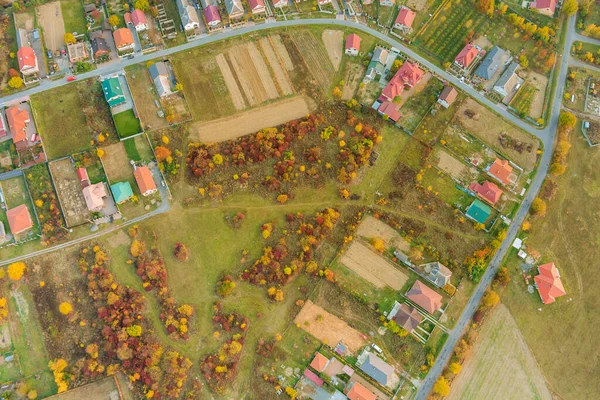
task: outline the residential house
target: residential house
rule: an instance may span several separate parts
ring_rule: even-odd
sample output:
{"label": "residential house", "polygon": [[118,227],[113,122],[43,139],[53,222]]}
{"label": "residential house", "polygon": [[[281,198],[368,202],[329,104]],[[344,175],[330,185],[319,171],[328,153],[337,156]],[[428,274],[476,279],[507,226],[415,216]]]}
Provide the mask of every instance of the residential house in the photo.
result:
{"label": "residential house", "polygon": [[38,73],[39,71],[38,63],[34,49],[30,47],[23,46],[17,50],[17,57],[19,69],[23,75],[27,76]]}
{"label": "residential house", "polygon": [[388,119],[396,123],[400,119],[401,115],[400,111],[400,105],[397,104],[390,101],[383,101],[378,108],[378,112],[380,115],[387,116]]}
{"label": "residential house", "polygon": [[273,0],[273,3],[274,7],[281,8],[288,6],[289,0]]}
{"label": "residential house", "polygon": [[102,56],[110,53],[110,48],[107,43],[104,37],[100,36],[95,38],[91,40],[91,45],[93,56],[96,59]]}
{"label": "residential house", "polygon": [[311,369],[306,368],[303,374],[307,379],[311,381],[319,387],[323,386],[324,380],[317,375],[317,374],[310,370]]}
{"label": "residential house", "polygon": [[438,98],[438,103],[444,107],[445,108],[447,108],[454,103],[458,95],[458,93],[456,89],[452,86],[449,85],[444,87]]}
{"label": "residential house", "polygon": [[481,48],[470,43],[464,47],[454,59],[454,63],[462,69],[466,71],[477,57],[481,50]]}
{"label": "residential house", "polygon": [[324,5],[332,2],[330,1],[332,0],[318,0],[318,4],[320,5]]}
{"label": "residential house", "polygon": [[399,96],[402,92],[405,86],[412,87],[420,81],[424,75],[424,73],[416,63],[406,61],[399,69],[383,90],[380,97],[381,101],[393,101],[395,97]]}
{"label": "residential house", "polygon": [[450,282],[450,279],[452,275],[452,271],[450,270],[444,265],[437,261],[420,265],[419,267],[426,275],[425,277],[431,282],[438,287],[443,287]]}
{"label": "residential house", "polygon": [[378,76],[384,75],[387,71],[386,70],[387,61],[390,55],[389,50],[379,46],[377,46],[374,51],[370,62],[368,65],[366,74],[364,80],[367,81],[374,80]]}
{"label": "residential house", "polygon": [[366,350],[359,356],[357,364],[362,371],[379,383],[385,386],[389,385],[396,379],[394,367],[388,364],[376,355]]}
{"label": "residential house", "polygon": [[507,160],[502,160],[497,158],[487,169],[487,173],[498,181],[507,186],[511,181],[511,176],[513,168],[512,167]]}
{"label": "residential house", "polygon": [[508,53],[504,50],[497,46],[495,46],[486,54],[484,59],[475,71],[474,75],[479,78],[483,80],[490,80],[496,73],[501,67],[503,67],[510,57]]}
{"label": "residential house", "polygon": [[90,185],[90,182],[88,174],[86,168],[81,167],[77,169],[77,175],[82,189]]}
{"label": "residential house", "polygon": [[5,112],[10,132],[11,132],[13,142],[18,150],[25,150],[28,146],[28,140],[32,138],[27,138],[28,126],[31,122],[31,119],[27,108],[26,108],[21,105],[15,105],[7,108]]}
{"label": "residential house", "polygon": [[388,320],[393,320],[397,325],[401,327],[409,333],[413,331],[423,320],[423,316],[419,313],[417,309],[405,303],[399,303],[396,301],[392,310],[387,317]]}
{"label": "residential house", "polygon": [[406,297],[413,302],[424,309],[426,311],[431,314],[441,309],[442,305],[442,296],[427,286],[422,282],[417,280],[406,294]]}
{"label": "residential house", "polygon": [[517,92],[525,80],[521,78],[516,74],[516,70],[519,68],[519,64],[515,62],[511,62],[507,68],[503,73],[495,84],[494,83],[493,91],[501,95],[503,99],[503,103],[508,104]]}
{"label": "residential house", "polygon": [[203,12],[206,22],[207,23],[209,27],[214,27],[220,24],[221,20],[220,15],[218,9],[215,5],[210,4],[204,8]]}
{"label": "residential house", "polygon": [[352,379],[344,390],[344,392],[349,400],[376,400],[377,396],[365,387],[360,383]]}
{"label": "residential house", "polygon": [[182,24],[184,31],[190,31],[199,28],[199,18],[195,8],[186,0],[176,0]]}
{"label": "residential house", "polygon": [[539,293],[541,299],[544,304],[550,304],[556,301],[556,298],[566,295],[566,292],[562,283],[560,274],[554,263],[549,263],[538,266],[539,275],[534,276],[534,281]]}
{"label": "residential house", "polygon": [[101,211],[104,207],[104,199],[108,196],[105,183],[104,182],[100,182],[95,184],[86,186],[82,189],[83,194],[86,205],[89,211],[93,212],[97,212]]}
{"label": "residential house", "polygon": [[129,200],[133,196],[133,192],[131,186],[129,182],[125,181],[126,182],[119,182],[115,183],[110,186],[114,198],[116,203],[119,204],[123,203]]}
{"label": "residential house", "polygon": [[86,45],[82,42],[78,42],[67,45],[67,50],[70,62],[73,63],[87,59],[88,55]]}
{"label": "residential house", "polygon": [[346,37],[345,50],[345,54],[351,56],[356,56],[359,54],[360,48],[361,39],[357,34],[353,33],[354,34],[351,34]]}
{"label": "residential house", "polygon": [[150,195],[154,193],[158,190],[151,173],[150,169],[146,166],[143,166],[135,168],[134,173],[134,177],[142,195],[146,196]]}
{"label": "residential house", "polygon": [[126,99],[118,77],[113,76],[102,81],[101,84],[103,90],[104,96],[110,107],[114,107],[126,102]]}
{"label": "residential house", "polygon": [[224,0],[225,7],[228,13],[230,19],[234,19],[241,18],[244,14],[244,9],[242,4],[240,0]]}
{"label": "residential house", "polygon": [[475,199],[471,205],[467,209],[465,215],[469,218],[476,222],[484,225],[491,214],[491,208],[485,204],[478,199]]}
{"label": "residential house", "polygon": [[394,28],[396,28],[405,33],[410,33],[412,30],[412,25],[416,15],[416,13],[406,6],[402,6],[399,11],[394,24]]}
{"label": "residential house", "polygon": [[132,17],[130,12],[125,12],[123,16],[125,24],[128,25],[133,25]]}
{"label": "residential house", "polygon": [[317,371],[319,373],[323,372],[329,363],[330,360],[322,354],[320,352],[316,352],[314,357],[310,364],[310,367]]}
{"label": "residential house", "polygon": [[489,203],[493,206],[500,199],[503,192],[495,183],[486,180],[483,184],[479,184],[476,180],[470,184],[469,189],[470,190],[476,193],[478,197]]}
{"label": "residential house", "polygon": [[547,16],[552,17],[554,16],[557,4],[557,0],[536,0],[531,2],[529,6],[530,8],[535,10],[540,13]]}
{"label": "residential house", "polygon": [[265,5],[263,0],[248,0],[248,4],[253,15],[254,14],[266,13]]}
{"label": "residential house", "polygon": [[173,93],[172,88],[173,83],[169,69],[166,63],[162,61],[154,63],[148,68],[151,78],[158,93],[159,97],[163,97],[168,96]]}
{"label": "residential house", "polygon": [[380,6],[389,7],[393,7],[395,4],[395,0],[380,0]]}
{"label": "residential house", "polygon": [[134,39],[131,31],[127,28],[119,28],[113,32],[113,36],[116,47],[118,51],[125,51],[134,48]]}
{"label": "residential house", "polygon": [[132,13],[131,11],[131,17],[132,23],[134,27],[137,32],[141,32],[146,30],[148,29],[148,25],[147,20],[145,14],[142,10],[135,9]]}
{"label": "residential house", "polygon": [[10,229],[13,235],[16,235],[25,232],[33,227],[33,222],[27,206],[24,203],[18,206],[13,208],[6,211],[6,215]]}

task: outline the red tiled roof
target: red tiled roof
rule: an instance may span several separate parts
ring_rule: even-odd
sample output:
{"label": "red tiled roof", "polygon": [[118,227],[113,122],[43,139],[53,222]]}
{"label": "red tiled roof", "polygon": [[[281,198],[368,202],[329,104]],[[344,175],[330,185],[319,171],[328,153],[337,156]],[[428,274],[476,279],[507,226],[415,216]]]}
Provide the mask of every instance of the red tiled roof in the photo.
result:
{"label": "red tiled roof", "polygon": [[388,83],[384,88],[382,92],[382,96],[390,101],[401,94],[404,88],[404,84],[400,80],[395,77],[398,75],[394,75],[394,76]]}
{"label": "red tiled roof", "polygon": [[25,109],[20,109],[18,105],[10,107],[6,111],[6,116],[9,127],[12,134],[13,141],[15,144],[27,140],[26,134],[26,130],[27,124],[30,120],[29,112]]}
{"label": "red tiled roof", "polygon": [[532,3],[531,2],[531,7],[535,8],[536,9],[548,9],[554,12],[556,8],[557,2],[556,0],[537,0]]}
{"label": "red tiled roof", "polygon": [[401,115],[400,111],[399,110],[399,105],[389,101],[385,101],[379,106],[378,111],[382,114],[387,115],[390,119],[396,122],[400,119]]}
{"label": "red tiled roof", "polygon": [[319,377],[318,375],[311,371],[307,368],[304,372],[304,376],[315,384],[320,387],[323,385],[324,381],[324,380]]}
{"label": "red tiled roof", "polygon": [[489,169],[488,172],[501,182],[507,185],[510,181],[509,179],[513,169],[509,164],[507,160],[496,159]]}
{"label": "red tiled roof", "polygon": [[463,48],[455,58],[455,62],[464,68],[468,68],[469,66],[478,54],[479,53],[478,49],[474,47],[470,42]]}
{"label": "red tiled roof", "polygon": [[11,232],[14,234],[18,234],[27,230],[34,226],[28,209],[26,205],[23,204],[8,210],[6,213]]}
{"label": "red tiled roof", "polygon": [[317,351],[314,358],[310,364],[310,366],[314,369],[319,372],[322,372],[325,368],[329,360],[322,354],[318,352]]}
{"label": "red tiled roof", "polygon": [[143,167],[136,168],[134,172],[134,176],[141,193],[144,195],[148,192],[155,191],[157,187],[153,179],[150,169],[146,166],[141,166]]}
{"label": "red tiled roof", "polygon": [[395,77],[398,76],[403,82],[411,87],[415,85],[421,80],[425,73],[419,68],[417,64],[410,62],[405,62],[396,73]]}
{"label": "red tiled roof", "polygon": [[248,0],[248,4],[249,4],[251,10],[255,10],[257,8],[264,8],[264,1],[262,0]]}
{"label": "red tiled roof", "polygon": [[418,279],[406,295],[406,297],[427,311],[427,312],[432,313],[440,309],[442,305],[442,296],[437,293],[433,290],[420,281]]}
{"label": "red tiled roof", "polygon": [[395,24],[400,24],[406,26],[406,27],[411,28],[411,27],[416,15],[416,13],[407,7],[403,6],[400,10],[395,21]]}
{"label": "red tiled roof", "polygon": [[539,275],[535,276],[534,280],[543,303],[548,304],[555,302],[556,298],[567,294],[562,283],[559,272],[554,263],[552,262],[538,266]]}
{"label": "red tiled roof", "polygon": [[348,35],[346,39],[346,43],[345,48],[346,50],[353,49],[359,50],[360,48],[361,39],[358,35],[353,33],[353,34]]}
{"label": "red tiled roof", "polygon": [[442,101],[444,101],[449,105],[451,105],[456,99],[458,95],[458,93],[454,87],[450,86],[446,86],[442,91],[439,97]]}
{"label": "red tiled roof", "polygon": [[476,193],[483,199],[487,201],[493,205],[499,200],[503,192],[494,182],[486,181],[481,185],[475,181],[469,187],[469,189]]}
{"label": "red tiled roof", "polygon": [[30,47],[22,47],[18,50],[17,54],[19,69],[22,70],[26,68],[36,67],[37,62],[34,50]]}
{"label": "red tiled roof", "polygon": [[376,400],[377,396],[358,382],[354,381],[350,390],[346,394],[349,400]]}
{"label": "red tiled roof", "polygon": [[83,181],[89,181],[88,173],[87,172],[86,168],[85,168],[82,167],[77,169],[77,175],[80,182]]}
{"label": "red tiled roof", "polygon": [[203,11],[205,17],[208,23],[221,20],[220,17],[217,7],[211,4],[206,7]]}
{"label": "red tiled roof", "polygon": [[131,13],[127,12],[123,15],[126,25],[127,24],[133,24],[132,17]]}
{"label": "red tiled roof", "polygon": [[120,28],[113,32],[113,33],[115,44],[117,48],[133,44],[134,43],[132,33],[128,28]]}
{"label": "red tiled roof", "polygon": [[147,24],[146,17],[143,11],[136,9],[131,14],[131,18],[135,27],[136,27],[141,24]]}

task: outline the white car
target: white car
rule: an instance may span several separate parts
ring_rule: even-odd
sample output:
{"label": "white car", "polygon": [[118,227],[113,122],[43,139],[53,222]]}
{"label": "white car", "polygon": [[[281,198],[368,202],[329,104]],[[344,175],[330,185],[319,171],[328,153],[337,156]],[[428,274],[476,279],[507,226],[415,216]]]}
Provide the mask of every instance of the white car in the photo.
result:
{"label": "white car", "polygon": [[374,343],[372,343],[371,346],[372,349],[376,351],[376,352],[380,354],[382,353],[382,349],[377,345]]}

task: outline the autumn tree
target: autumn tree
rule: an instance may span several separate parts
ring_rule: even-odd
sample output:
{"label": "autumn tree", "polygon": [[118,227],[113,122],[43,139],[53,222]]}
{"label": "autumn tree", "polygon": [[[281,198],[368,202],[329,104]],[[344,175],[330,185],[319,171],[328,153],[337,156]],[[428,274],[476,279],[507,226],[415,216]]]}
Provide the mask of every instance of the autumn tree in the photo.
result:
{"label": "autumn tree", "polygon": [[8,82],[8,86],[14,89],[17,89],[22,87],[24,83],[22,78],[19,76],[14,76],[13,78],[12,76]]}
{"label": "autumn tree", "polygon": [[68,302],[62,302],[59,306],[59,310],[61,314],[66,315],[70,314],[73,310],[73,309],[72,305]]}
{"label": "autumn tree", "polygon": [[477,0],[476,4],[476,8],[478,12],[483,13],[487,13],[491,6],[492,8],[493,6],[493,0]]}
{"label": "autumn tree", "polygon": [[433,390],[436,394],[438,394],[443,397],[449,396],[450,392],[450,386],[447,380],[442,376],[440,376],[434,385]]}
{"label": "autumn tree", "polygon": [[547,211],[547,206],[544,200],[543,200],[538,197],[536,197],[533,201],[531,205],[531,209],[530,211],[532,215],[541,217],[545,215]]}
{"label": "autumn tree", "polygon": [[149,2],[148,0],[136,0],[134,3],[134,8],[140,10],[144,11],[148,11],[150,7]]}
{"label": "autumn tree", "polygon": [[510,275],[509,271],[507,267],[500,267],[496,275],[496,281],[503,286],[507,286],[510,281]]}
{"label": "autumn tree", "polygon": [[383,240],[380,238],[376,237],[371,239],[371,244],[378,252],[383,253],[385,250],[385,244]]}
{"label": "autumn tree", "polygon": [[482,306],[486,308],[492,308],[496,306],[499,303],[500,299],[497,293],[491,290],[487,290],[484,295],[482,299]]}
{"label": "autumn tree", "polygon": [[63,39],[66,44],[72,44],[76,43],[76,39],[74,35],[72,35],[74,34],[69,32],[64,34],[64,38]]}
{"label": "autumn tree", "polygon": [[164,161],[166,159],[172,155],[171,151],[167,148],[163,146],[157,146],[155,149],[155,153],[157,161],[160,162]]}
{"label": "autumn tree", "polygon": [[568,16],[570,16],[574,15],[577,11],[579,6],[577,0],[565,0],[562,7],[562,13]]}
{"label": "autumn tree", "polygon": [[188,248],[185,244],[178,242],[176,242],[174,250],[174,254],[178,261],[183,262],[187,261],[189,259],[190,253]]}
{"label": "autumn tree", "polygon": [[7,319],[8,313],[8,309],[7,302],[6,298],[2,297],[0,299],[0,325]]}
{"label": "autumn tree", "polygon": [[570,112],[566,111],[561,111],[559,117],[558,126],[560,131],[564,130],[568,130],[574,128],[576,125],[577,119],[575,115]]}
{"label": "autumn tree", "polygon": [[113,28],[118,26],[120,23],[119,17],[116,15],[111,15],[108,19],[109,24],[113,27]]}
{"label": "autumn tree", "polygon": [[462,367],[459,363],[455,362],[454,362],[450,364],[448,368],[451,373],[455,375],[458,375],[462,369]]}
{"label": "autumn tree", "polygon": [[26,269],[26,267],[25,263],[21,262],[17,262],[10,264],[8,268],[8,276],[11,280],[16,281],[20,280],[23,276]]}

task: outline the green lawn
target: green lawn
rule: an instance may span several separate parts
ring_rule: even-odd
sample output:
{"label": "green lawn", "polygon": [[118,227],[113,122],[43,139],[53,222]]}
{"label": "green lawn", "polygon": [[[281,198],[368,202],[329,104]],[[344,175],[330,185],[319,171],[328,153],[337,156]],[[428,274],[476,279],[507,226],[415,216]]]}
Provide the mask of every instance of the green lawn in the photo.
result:
{"label": "green lawn", "polygon": [[78,92],[74,90],[72,85],[67,85],[55,89],[31,96],[31,102],[39,132],[43,140],[47,158],[51,160],[59,158],[88,149],[92,138],[87,123],[85,115],[82,111],[82,107]]}
{"label": "green lawn", "polygon": [[443,83],[436,78],[432,77],[427,83],[423,90],[412,95],[402,106],[400,110],[402,116],[399,123],[403,128],[409,132],[413,132],[428,112],[432,104],[436,103],[439,94],[443,88]]}
{"label": "green lawn", "polygon": [[134,135],[142,131],[139,119],[135,115],[133,109],[129,109],[113,116],[114,121],[119,137],[124,138]]}
{"label": "green lawn", "polygon": [[423,175],[421,185],[449,204],[452,205],[465,205],[473,198],[456,187],[457,184],[448,176],[444,173],[435,168],[428,168]]}
{"label": "green lawn", "polygon": [[82,1],[78,0],[62,0],[60,1],[65,28],[65,32],[76,32],[79,34],[86,33],[87,27],[83,5]]}
{"label": "green lawn", "polygon": [[142,160],[141,156],[138,151],[135,140],[133,139],[123,141],[123,144],[129,159],[137,162]]}

